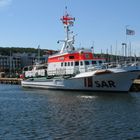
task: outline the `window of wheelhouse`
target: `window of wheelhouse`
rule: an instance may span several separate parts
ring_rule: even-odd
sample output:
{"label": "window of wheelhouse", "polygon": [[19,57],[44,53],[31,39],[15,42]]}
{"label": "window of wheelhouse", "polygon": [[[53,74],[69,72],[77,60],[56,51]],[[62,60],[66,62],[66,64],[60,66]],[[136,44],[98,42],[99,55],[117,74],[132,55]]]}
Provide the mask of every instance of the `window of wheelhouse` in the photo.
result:
{"label": "window of wheelhouse", "polygon": [[70,66],[70,62],[68,62],[68,66]]}
{"label": "window of wheelhouse", "polygon": [[100,64],[104,63],[100,60],[99,63]]}
{"label": "window of wheelhouse", "polygon": [[65,66],[67,66],[67,62],[65,62]]}
{"label": "window of wheelhouse", "polygon": [[96,65],[97,63],[97,61],[92,61],[92,65]]}
{"label": "window of wheelhouse", "polygon": [[48,68],[45,66],[39,66],[35,68],[37,69],[35,70],[46,69]]}
{"label": "window of wheelhouse", "polygon": [[71,62],[71,66],[73,66],[73,62]]}
{"label": "window of wheelhouse", "polygon": [[80,61],[80,66],[83,66],[83,61]]}
{"label": "window of wheelhouse", "polygon": [[69,59],[74,59],[74,56],[69,56]]}
{"label": "window of wheelhouse", "polygon": [[63,61],[61,64],[61,67],[63,67]]}
{"label": "window of wheelhouse", "polygon": [[85,65],[90,65],[89,61],[85,61]]}
{"label": "window of wheelhouse", "polygon": [[75,61],[75,66],[79,66],[79,61]]}

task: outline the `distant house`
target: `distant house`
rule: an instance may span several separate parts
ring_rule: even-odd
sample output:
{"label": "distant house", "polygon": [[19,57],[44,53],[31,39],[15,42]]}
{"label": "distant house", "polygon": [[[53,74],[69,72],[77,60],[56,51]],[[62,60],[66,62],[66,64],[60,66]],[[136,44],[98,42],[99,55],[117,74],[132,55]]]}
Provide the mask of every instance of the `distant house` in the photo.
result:
{"label": "distant house", "polygon": [[21,68],[21,58],[17,56],[0,56],[0,72],[6,72],[6,73],[11,71],[12,72],[19,71]]}

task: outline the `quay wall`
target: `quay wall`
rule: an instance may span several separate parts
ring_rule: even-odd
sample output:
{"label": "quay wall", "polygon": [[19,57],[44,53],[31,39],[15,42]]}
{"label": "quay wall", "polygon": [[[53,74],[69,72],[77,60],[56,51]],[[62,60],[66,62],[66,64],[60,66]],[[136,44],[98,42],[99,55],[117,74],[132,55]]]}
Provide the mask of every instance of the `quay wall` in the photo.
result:
{"label": "quay wall", "polygon": [[21,84],[21,80],[23,79],[19,78],[0,78],[0,84]]}
{"label": "quay wall", "polygon": [[136,81],[135,79],[130,89],[130,91],[140,92],[140,79],[136,79]]}

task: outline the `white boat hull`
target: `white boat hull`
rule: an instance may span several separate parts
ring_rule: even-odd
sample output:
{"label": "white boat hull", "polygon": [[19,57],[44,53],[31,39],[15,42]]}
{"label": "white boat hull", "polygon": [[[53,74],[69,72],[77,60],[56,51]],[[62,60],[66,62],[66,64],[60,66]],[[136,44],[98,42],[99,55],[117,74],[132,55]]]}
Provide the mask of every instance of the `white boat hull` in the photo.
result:
{"label": "white boat hull", "polygon": [[67,79],[62,78],[56,79],[45,79],[47,78],[39,79],[40,78],[32,80],[28,79],[29,80],[23,80],[20,84],[24,87],[34,88],[51,89],[69,90],[73,90],[92,91],[125,91],[125,92],[129,91],[130,88],[134,80],[135,79],[139,76],[140,72],[136,71],[132,72],[128,71],[130,72],[124,72],[107,74],[95,75],[91,76],[75,77]]}

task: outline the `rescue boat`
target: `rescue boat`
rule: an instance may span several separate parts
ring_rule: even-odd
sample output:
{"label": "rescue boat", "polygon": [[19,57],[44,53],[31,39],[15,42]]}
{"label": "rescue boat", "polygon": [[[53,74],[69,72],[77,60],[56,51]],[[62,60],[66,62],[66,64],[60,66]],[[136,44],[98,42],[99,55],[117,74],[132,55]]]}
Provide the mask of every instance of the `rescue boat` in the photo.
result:
{"label": "rescue boat", "polygon": [[65,40],[61,40],[57,42],[63,42],[63,45],[59,53],[49,56],[48,60],[47,69],[45,75],[46,76],[40,77],[34,77],[22,80],[21,83],[22,87],[38,88],[47,89],[52,89],[57,90],[55,89],[64,90],[72,90],[93,91],[124,91],[128,92],[134,80],[135,79],[139,76],[140,72],[137,70],[127,70],[120,68],[108,68],[104,67],[103,63],[105,62],[105,58],[98,58],[94,57],[93,50],[93,48],[88,49],[82,48],[76,49],[74,45],[75,39],[75,35],[70,31],[70,27],[72,27],[74,23],[75,19],[75,18],[72,17],[66,12],[64,16],[61,19],[64,26],[64,28],[66,32],[66,36]]}

